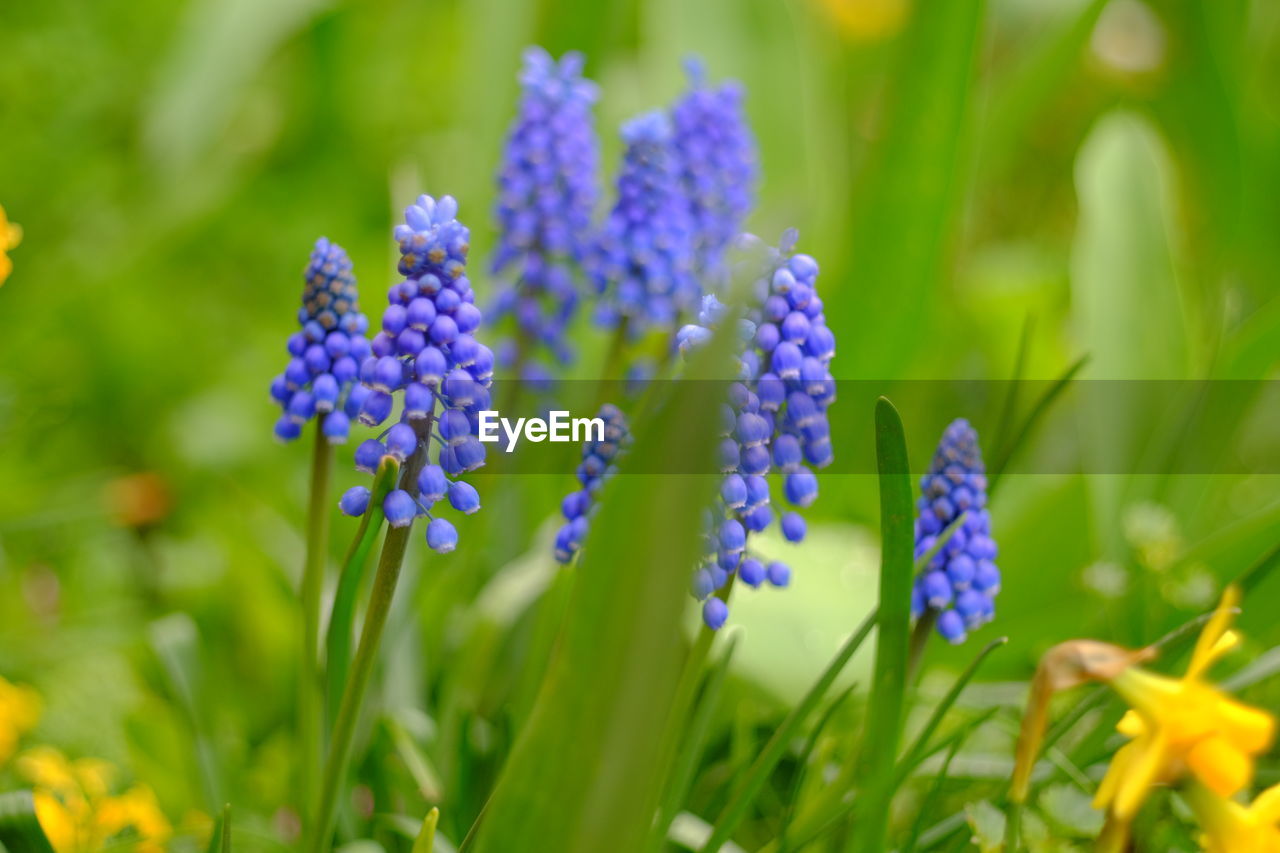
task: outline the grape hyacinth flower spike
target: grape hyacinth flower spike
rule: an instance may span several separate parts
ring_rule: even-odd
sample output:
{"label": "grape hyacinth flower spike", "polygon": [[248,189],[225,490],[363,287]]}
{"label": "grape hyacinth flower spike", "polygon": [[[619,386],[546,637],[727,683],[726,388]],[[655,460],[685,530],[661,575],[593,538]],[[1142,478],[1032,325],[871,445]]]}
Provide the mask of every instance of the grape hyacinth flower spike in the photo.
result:
{"label": "grape hyacinth flower spike", "polygon": [[360,363],[372,353],[365,335],[369,323],[358,307],[358,295],[350,259],[340,246],[322,237],[316,242],[304,275],[304,288],[298,318],[301,329],[289,338],[287,348],[291,358],[284,372],[272,380],[271,395],[284,411],[275,426],[275,434],[282,441],[292,441],[300,435],[303,425],[314,417],[322,417],[322,430],[330,443],[341,444],[347,440],[351,421],[360,411],[365,393],[357,381]]}
{"label": "grape hyacinth flower spike", "polygon": [[951,644],[963,643],[969,633],[995,618],[994,599],[1000,588],[1000,573],[994,562],[998,549],[992,537],[987,502],[987,481],[977,433],[965,419],[956,419],[946,428],[927,472],[922,478],[915,532],[917,561],[927,555],[947,528],[956,527],[914,582],[913,613],[917,618],[933,613],[938,631]]}
{"label": "grape hyacinth flower spike", "polygon": [[612,404],[603,404],[597,415],[604,423],[603,436],[599,439],[590,436],[583,444],[581,461],[576,472],[581,488],[568,494],[562,502],[562,511],[565,521],[556,535],[553,554],[559,563],[568,563],[581,548],[589,528],[589,520],[597,504],[600,492],[605,482],[616,471],[616,461],[630,443],[631,438],[627,421],[622,411]]}
{"label": "grape hyacinth flower spike", "polygon": [[696,310],[700,289],[693,273],[695,238],[690,204],[681,186],[678,156],[674,150],[672,124],[666,115],[655,110],[628,121],[621,129],[626,150],[617,181],[617,199],[602,229],[588,268],[602,298],[596,319],[609,328],[627,327],[633,332],[675,327],[681,312]]}
{"label": "grape hyacinth flower spike", "polygon": [[[817,261],[805,254],[792,254],[797,234],[788,230],[756,286],[756,307],[735,321],[742,341],[738,365],[738,380],[731,385],[721,413],[723,428],[717,460],[724,477],[719,498],[708,516],[707,560],[695,573],[691,592],[703,605],[703,621],[713,630],[723,625],[728,615],[727,603],[715,594],[736,576],[751,586],[787,586],[792,570],[783,562],[764,563],[749,550],[749,534],[763,532],[774,521],[770,472],[781,478],[785,501],[798,510],[810,506],[818,496],[818,479],[813,470],[827,466],[833,458],[827,412],[836,395],[829,365],[835,353],[835,337],[825,323],[821,299],[816,295]],[[726,321],[726,311],[713,294],[704,297],[698,325],[685,325],[676,336],[682,353],[709,340],[715,327]],[[783,512],[778,521],[783,537],[794,544],[804,540],[807,524],[795,509]]]}
{"label": "grape hyacinth flower spike", "polygon": [[522,92],[517,116],[509,131],[497,180],[499,195],[496,212],[500,236],[491,271],[507,280],[488,316],[492,323],[513,315],[518,339],[501,342],[498,349],[501,367],[519,366],[521,378],[536,381],[550,378],[549,366],[538,357],[542,349],[561,365],[571,362],[573,353],[565,340],[564,329],[576,312],[579,299],[572,266],[583,261],[589,244],[592,215],[598,194],[597,179],[598,144],[593,126],[593,108],[599,94],[596,85],[582,76],[584,59],[579,52],[566,53],[558,62],[540,47],[526,49],[519,79]]}
{"label": "grape hyacinth flower spike", "polygon": [[[377,439],[369,439],[356,449],[356,468],[372,472],[385,454],[406,464],[401,487],[387,496],[382,507],[390,525],[411,525],[415,517],[428,517],[426,536],[429,548],[445,554],[457,545],[457,528],[435,508],[446,500],[455,511],[470,515],[480,507],[475,488],[457,478],[484,465],[485,450],[478,437],[478,412],[489,407],[494,358],[492,351],[474,337],[482,319],[465,271],[470,231],[456,219],[457,202],[449,195],[436,200],[425,194],[406,210],[405,222],[394,229],[401,254],[398,270],[405,278],[391,287],[381,329],[371,342],[371,352],[359,368],[366,392],[358,419],[369,425],[383,425],[398,408],[398,419]],[[348,502],[353,509],[360,503],[353,499]]]}
{"label": "grape hyacinth flower spike", "polygon": [[[367,470],[388,456],[400,463],[398,487],[388,490],[380,505],[389,527],[385,536],[356,653],[343,687],[325,764],[318,809],[309,826],[305,848],[312,853],[327,851],[341,786],[345,780],[357,720],[394,594],[412,528],[417,517],[427,517],[425,536],[428,547],[439,554],[453,551],[458,543],[458,530],[438,509],[445,500],[457,513],[472,514],[480,508],[479,494],[459,476],[485,464],[484,446],[478,441],[478,411],[488,408],[494,354],[474,337],[482,321],[466,272],[470,231],[456,219],[458,207],[454,198],[422,196],[405,210],[405,222],[394,229],[401,256],[398,268],[404,279],[391,287],[380,330],[371,343],[371,353],[360,366],[360,377],[367,390],[359,420],[375,427],[398,415],[379,439],[370,439],[356,450],[357,468]],[[347,492],[340,505],[345,513],[367,510],[371,496],[361,491]]]}
{"label": "grape hyacinth flower spike", "polygon": [[723,254],[733,239],[737,237],[754,205],[756,185],[759,174],[756,144],[743,111],[744,90],[740,83],[729,81],[713,87],[708,85],[702,61],[690,57],[684,63],[691,87],[673,106],[674,146],[678,153],[683,191],[689,200],[695,232],[698,275],[718,286],[724,282],[727,272],[723,263]]}

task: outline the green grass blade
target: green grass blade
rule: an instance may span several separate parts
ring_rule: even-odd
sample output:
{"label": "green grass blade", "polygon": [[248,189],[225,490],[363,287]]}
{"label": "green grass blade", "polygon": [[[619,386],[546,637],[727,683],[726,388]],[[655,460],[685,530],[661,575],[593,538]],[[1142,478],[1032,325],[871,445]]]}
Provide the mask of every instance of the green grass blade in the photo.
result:
{"label": "green grass blade", "polygon": [[858,685],[852,684],[844,690],[831,701],[815,725],[797,758],[797,763],[800,770],[797,774],[788,799],[782,821],[782,826],[778,839],[778,853],[786,853],[790,849],[788,835],[795,812],[795,808],[807,775],[807,770],[821,735],[837,711],[854,692]]}
{"label": "green grass blade", "polygon": [[1246,596],[1267,578],[1276,567],[1280,566],[1280,542],[1267,553],[1260,558],[1240,575],[1236,582],[1240,586],[1242,597]]}
{"label": "green grass blade", "polygon": [[701,511],[712,499],[715,476],[628,475],[631,470],[702,471],[713,454],[717,426],[708,412],[720,388],[696,380],[712,378],[729,359],[732,327],[689,362],[687,376],[655,410],[636,424],[634,445],[606,489],[585,544],[562,631],[537,700],[479,822],[464,847],[479,853],[507,853],[512,850],[545,849],[571,853],[640,849],[653,825],[665,769],[661,746],[682,665],[681,619],[687,603],[688,576],[701,553]]}
{"label": "green grass blade", "polygon": [[1008,637],[1001,637],[993,640],[981,649],[958,678],[935,708],[929,719],[898,765],[897,784],[901,784],[907,776],[923,759],[931,738],[949,711],[988,655],[1008,642]]}
{"label": "green grass blade", "polygon": [[993,435],[992,447],[996,449],[1002,448],[1011,432],[1018,405],[1022,379],[1024,375],[1034,324],[1034,315],[1028,313],[1021,329],[1014,365],[1007,391]]}
{"label": "green grass blade", "polygon": [[186,718],[192,740],[204,796],[211,809],[224,800],[220,795],[222,787],[216,755],[207,727],[203,701],[200,696],[200,637],[196,624],[187,613],[175,612],[151,623],[148,633],[151,646],[160,662],[170,691]]}
{"label": "green grass blade", "polygon": [[40,826],[35,810],[34,800],[32,792],[23,790],[0,795],[0,846],[12,853],[53,853],[53,849]]}
{"label": "green grass blade", "polygon": [[860,757],[860,785],[855,830],[850,839],[849,850],[877,853],[885,848],[890,805],[897,784],[894,771],[901,731],[907,668],[913,566],[914,524],[913,495],[904,429],[897,411],[886,398],[877,401],[875,421],[881,516],[881,541],[880,598],[875,662],[863,751]]}
{"label": "green grass blade", "polygon": [[440,809],[433,807],[428,813],[423,822],[422,827],[413,845],[412,853],[432,853]]}
{"label": "green grass blade", "polygon": [[1088,362],[1088,356],[1082,356],[1074,362],[1055,380],[1047,387],[1011,435],[1007,443],[997,446],[995,459],[988,469],[988,497],[993,495],[1010,461],[1031,436],[1035,428],[1048,412],[1056,400],[1068,387],[1072,380]]}
{"label": "green grass blade", "polygon": [[932,812],[940,794],[942,788],[948,777],[951,764],[965,742],[965,738],[956,737],[953,741],[939,770],[933,779],[926,795],[922,801],[909,837],[902,849],[902,853],[915,853],[923,826],[923,818]]}
{"label": "green grass blade", "polygon": [[353,639],[355,614],[361,583],[368,557],[381,531],[383,519],[382,506],[385,496],[394,488],[400,465],[390,457],[384,457],[375,477],[367,510],[363,516],[343,564],[326,634],[326,661],[325,665],[327,718],[331,725],[337,714],[349,672]]}
{"label": "green grass blade", "polygon": [[730,636],[720,657],[707,675],[704,686],[686,736],[677,752],[674,766],[660,808],[656,832],[662,837],[666,836],[667,830],[691,789],[719,701],[720,694],[732,657],[737,645],[738,634]]}
{"label": "green grass blade", "polygon": [[[892,376],[917,348],[915,336],[904,331],[926,327],[931,296],[946,264],[968,171],[968,144],[972,124],[973,80],[982,38],[985,3],[980,0],[960,0],[946,3],[918,4],[899,42],[895,69],[886,94],[887,116],[851,197],[854,203],[848,258],[855,260],[862,287],[833,293],[829,314],[860,330],[850,343],[850,362],[872,377]],[[884,322],[858,322],[864,317],[880,317]]]}
{"label": "green grass blade", "polygon": [[717,820],[713,832],[701,849],[703,853],[714,853],[728,840],[746,814],[754,799],[804,721],[818,705],[835,680],[861,645],[877,622],[877,612],[873,611],[846,642],[801,700],[782,722],[738,783]]}

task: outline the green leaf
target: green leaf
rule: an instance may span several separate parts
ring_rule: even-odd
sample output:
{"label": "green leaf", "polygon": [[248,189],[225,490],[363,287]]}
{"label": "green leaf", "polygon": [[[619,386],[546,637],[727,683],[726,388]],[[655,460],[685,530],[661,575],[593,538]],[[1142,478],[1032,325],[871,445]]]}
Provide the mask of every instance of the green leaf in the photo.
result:
{"label": "green leaf", "polygon": [[657,822],[657,831],[665,838],[667,828],[685,800],[694,780],[719,702],[720,693],[736,647],[739,634],[735,633],[728,638],[718,660],[707,675],[695,712],[679,750],[663,798]]}
{"label": "green leaf", "polygon": [[206,849],[207,853],[230,853],[231,849],[231,805],[227,803],[216,820]]}
{"label": "green leaf", "polygon": [[365,567],[370,553],[382,528],[383,517],[382,506],[384,498],[395,486],[400,466],[392,457],[384,457],[378,468],[371,491],[370,500],[346,556],[332,606],[326,637],[326,660],[325,665],[327,718],[331,723],[336,719],[343,691],[349,674],[356,608]]}
{"label": "green leaf", "polygon": [[7,793],[0,795],[0,848],[7,849],[8,853],[53,853],[53,849],[40,825],[35,810],[33,792],[24,790]]}
{"label": "green leaf", "polygon": [[972,841],[982,853],[995,853],[1002,850],[1005,827],[1005,815],[985,799],[965,806],[965,812],[972,834]]}
{"label": "green leaf", "polygon": [[421,830],[414,842],[412,853],[432,853],[440,809],[433,807],[428,813],[423,822]]}
{"label": "green leaf", "polygon": [[863,751],[859,759],[861,781],[857,810],[857,828],[850,839],[849,850],[877,853],[885,848],[891,802],[896,786],[895,765],[901,731],[907,668],[912,583],[914,576],[914,519],[913,494],[904,431],[900,416],[889,401],[881,397],[876,406],[876,445],[880,496],[882,552],[875,665]]}
{"label": "green leaf", "polygon": [[728,840],[747,812],[754,799],[803,723],[821,701],[836,678],[861,645],[877,622],[877,611],[872,611],[831,661],[820,677],[810,688],[803,698],[782,722],[748,769],[739,780],[717,820],[714,831],[702,848],[703,853],[714,853]]}
{"label": "green leaf", "polygon": [[[1016,453],[1029,439],[1038,423],[1042,420],[1059,396],[1069,387],[1070,383],[1088,361],[1088,356],[1082,356],[1074,362],[1056,379],[1048,385],[1016,428],[1010,432],[1008,440],[996,445],[994,460],[988,470],[988,498],[993,495],[1010,461]],[[1010,391],[1011,405],[1014,392]],[[1014,385],[1020,384],[1016,379]]]}
{"label": "green leaf", "polygon": [[635,444],[608,485],[586,541],[560,638],[537,700],[477,826],[463,846],[478,853],[495,853],[534,848],[576,853],[640,849],[652,826],[665,768],[661,746],[682,665],[681,618],[686,605],[688,577],[701,552],[701,512],[713,496],[714,475],[628,475],[628,470],[700,471],[712,457],[717,427],[707,408],[719,391],[706,384],[729,359],[731,328],[690,361],[686,377],[635,426]]}
{"label": "green leaf", "polygon": [[205,797],[211,808],[224,799],[220,796],[221,786],[216,755],[207,728],[203,703],[199,694],[200,677],[199,632],[195,622],[185,613],[177,612],[155,621],[149,627],[149,637],[151,645],[162,665],[170,690],[187,719],[195,747],[195,756]]}
{"label": "green leaf", "polygon": [[958,678],[935,708],[927,722],[898,765],[898,785],[917,766],[924,756],[932,736],[960,695],[964,688],[971,680],[986,657],[992,652],[1008,642],[1008,637],[1000,637],[989,642],[974,658]]}
{"label": "green leaf", "polygon": [[[1091,355],[1090,378],[1108,380],[1170,380],[1186,378],[1190,370],[1188,309],[1181,291],[1183,279],[1176,257],[1174,166],[1163,140],[1147,120],[1133,113],[1117,111],[1100,118],[1081,147],[1074,170],[1080,211],[1071,256],[1072,321],[1082,349]],[[1092,383],[1083,388],[1082,410],[1089,414],[1081,429],[1084,471],[1114,474],[1132,469],[1134,460],[1161,447],[1158,438],[1170,432],[1160,418],[1167,403],[1158,385],[1131,386],[1132,394],[1119,396],[1104,383]],[[1103,558],[1116,559],[1125,552],[1121,532],[1113,520],[1120,516],[1130,482],[1124,477],[1090,477],[1093,519]]]}
{"label": "green leaf", "polygon": [[[850,344],[850,362],[872,377],[889,376],[910,356],[918,338],[903,331],[926,328],[930,296],[942,276],[968,171],[966,145],[970,130],[974,73],[981,40],[985,3],[980,0],[961,1],[918,5],[900,41],[896,68],[884,99],[889,114],[864,167],[862,185],[854,189],[855,207],[848,251],[863,287],[836,290],[831,299],[838,307],[832,312],[860,330]],[[880,317],[880,322],[860,322],[857,318]]]}

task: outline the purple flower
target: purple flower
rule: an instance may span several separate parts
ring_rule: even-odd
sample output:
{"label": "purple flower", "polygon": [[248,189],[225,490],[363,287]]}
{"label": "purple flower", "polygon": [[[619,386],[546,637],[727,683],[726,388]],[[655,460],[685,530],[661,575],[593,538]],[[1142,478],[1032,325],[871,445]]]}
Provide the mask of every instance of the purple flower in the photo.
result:
{"label": "purple flower", "polygon": [[935,547],[944,531],[955,529],[932,557],[914,584],[913,609],[917,617],[929,610],[937,611],[937,629],[951,644],[963,643],[969,633],[995,618],[994,599],[1000,588],[1000,573],[994,562],[998,549],[991,535],[985,468],[976,432],[965,419],[956,419],[945,429],[928,471],[921,479],[921,496],[918,501],[919,514],[915,523],[916,559],[921,560]]}
{"label": "purple flower", "polygon": [[382,455],[391,455],[422,471],[401,486],[408,499],[396,497],[396,522],[409,525],[418,514],[429,518],[428,546],[443,554],[454,549],[458,537],[451,523],[435,515],[435,507],[446,494],[455,510],[468,515],[479,508],[479,494],[458,477],[483,465],[486,454],[477,433],[478,411],[488,408],[494,354],[475,338],[481,319],[466,272],[470,231],[456,219],[457,203],[452,197],[433,198],[424,194],[405,211],[405,222],[394,230],[401,254],[399,271],[405,278],[391,287],[380,330],[359,370],[366,392],[359,419],[369,425],[380,425],[394,413],[399,400],[400,417],[379,439],[364,442],[356,455],[359,468],[369,470]]}
{"label": "purple flower", "polygon": [[509,131],[497,182],[499,193],[496,215],[500,231],[499,244],[493,260],[493,272],[501,276],[503,287],[489,313],[491,321],[513,316],[518,338],[498,347],[505,367],[520,361],[535,377],[548,370],[539,357],[544,350],[558,363],[569,363],[573,354],[562,333],[579,305],[572,265],[583,260],[588,249],[592,215],[598,194],[597,179],[598,144],[593,126],[593,108],[598,96],[596,85],[582,76],[583,56],[570,51],[557,62],[544,50],[535,47],[527,49],[519,78],[522,92],[517,116]]}
{"label": "purple flower", "polygon": [[729,81],[714,87],[707,84],[703,65],[699,59],[689,58],[684,62],[691,88],[673,105],[672,113],[675,130],[674,145],[679,157],[683,190],[690,203],[696,234],[697,266],[699,274],[712,282],[721,283],[726,276],[723,260],[724,251],[739,233],[754,204],[759,171],[756,144],[743,111],[744,90],[738,82]]}
{"label": "purple flower", "polygon": [[609,327],[625,322],[636,333],[652,327],[673,329],[682,311],[694,310],[701,291],[694,274],[695,231],[690,204],[681,185],[679,157],[673,146],[672,125],[665,114],[654,111],[628,121],[621,130],[626,149],[623,163],[617,178],[617,199],[599,234],[597,246],[589,262],[589,271],[602,298],[597,319]]}
{"label": "purple flower", "polygon": [[322,237],[316,242],[304,275],[304,288],[298,318],[301,329],[289,338],[287,346],[291,359],[284,372],[273,380],[270,391],[283,412],[275,427],[275,435],[285,442],[297,438],[306,422],[317,415],[323,419],[322,431],[328,442],[335,444],[345,443],[349,433],[350,420],[359,413],[364,394],[354,388],[360,362],[370,354],[370,345],[365,336],[369,322],[358,308],[358,295],[350,259],[341,247]]}
{"label": "purple flower", "polygon": [[[775,562],[766,567],[751,554],[749,536],[767,529],[777,517],[784,539],[799,543],[806,535],[805,519],[796,511],[775,511],[769,475],[782,482],[785,501],[798,509],[810,506],[818,497],[819,485],[815,470],[833,461],[826,411],[836,396],[830,365],[835,350],[834,337],[825,323],[822,303],[816,292],[817,264],[809,255],[792,254],[797,234],[788,230],[779,249],[771,250],[766,268],[756,284],[754,305],[745,317],[732,318],[714,295],[704,296],[698,324],[682,327],[675,338],[681,351],[686,353],[710,340],[714,328],[728,322],[735,323],[739,337],[738,380],[731,385],[721,413],[722,434],[718,463],[725,476],[717,503],[710,513],[706,560],[693,587],[695,596],[703,600],[732,580],[734,571],[753,588],[767,581],[778,588],[790,584],[791,570],[785,563]],[[704,605],[704,620],[713,629],[724,623],[728,608]]]}

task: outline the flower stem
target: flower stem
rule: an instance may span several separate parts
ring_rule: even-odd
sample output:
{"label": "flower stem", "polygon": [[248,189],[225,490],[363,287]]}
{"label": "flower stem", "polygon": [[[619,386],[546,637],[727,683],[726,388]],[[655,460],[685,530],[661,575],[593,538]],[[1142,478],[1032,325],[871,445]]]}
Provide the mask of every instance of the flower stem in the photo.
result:
{"label": "flower stem", "polygon": [[[309,839],[305,849],[311,853],[322,853],[330,847],[339,790],[346,778],[353,738],[364,697],[377,657],[383,630],[388,617],[413,525],[389,528],[384,541],[359,642],[342,697],[327,753],[318,808],[309,827]],[[407,461],[401,473],[400,488],[413,489],[427,458],[427,448],[434,418],[430,417],[414,425],[419,437],[419,448]]]}
{"label": "flower stem", "polygon": [[929,607],[916,621],[909,642],[907,677],[906,683],[910,685],[914,682],[918,674],[924,651],[926,647],[937,618],[938,611]]}
{"label": "flower stem", "polygon": [[313,800],[320,753],[320,718],[321,714],[318,647],[321,601],[329,536],[329,487],[333,453],[323,431],[325,415],[316,418],[304,564],[300,588],[303,617],[302,652],[299,671],[298,722],[300,765],[300,780],[299,791],[304,817]]}

